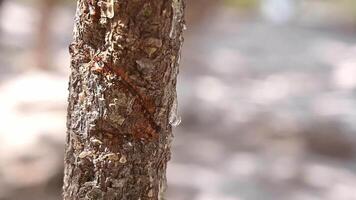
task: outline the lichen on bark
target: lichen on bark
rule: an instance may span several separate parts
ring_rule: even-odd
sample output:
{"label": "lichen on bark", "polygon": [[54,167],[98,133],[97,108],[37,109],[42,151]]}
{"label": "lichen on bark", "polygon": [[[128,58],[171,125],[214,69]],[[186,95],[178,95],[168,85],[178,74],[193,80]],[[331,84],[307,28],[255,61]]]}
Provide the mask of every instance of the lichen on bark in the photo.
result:
{"label": "lichen on bark", "polygon": [[171,114],[176,105],[176,81],[181,48],[183,41],[182,33],[184,26],[183,12],[184,8],[184,0],[78,0],[75,20],[74,39],[70,46],[71,62],[71,72],[69,86],[66,148],[65,153],[65,171],[63,191],[63,199],[68,200],[97,199],[110,200],[128,200],[163,199],[166,182],[166,171],[167,163],[170,158],[170,146],[172,135],[172,127],[170,123]]}

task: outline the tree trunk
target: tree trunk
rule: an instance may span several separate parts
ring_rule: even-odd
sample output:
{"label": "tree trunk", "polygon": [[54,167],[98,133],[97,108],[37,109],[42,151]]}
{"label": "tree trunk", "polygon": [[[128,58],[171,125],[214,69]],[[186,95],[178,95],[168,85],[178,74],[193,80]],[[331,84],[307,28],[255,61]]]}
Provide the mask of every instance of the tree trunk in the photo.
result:
{"label": "tree trunk", "polygon": [[56,1],[58,0],[41,0],[39,6],[39,22],[36,37],[36,43],[35,56],[37,68],[44,70],[49,70],[51,69],[50,65],[52,64],[50,62],[51,52],[50,44],[51,30],[50,31],[51,26],[53,17],[53,12],[55,11],[55,7],[58,2]]}
{"label": "tree trunk", "polygon": [[166,170],[167,162],[170,158],[170,148],[172,137],[172,126],[176,125],[180,120],[176,113],[177,104],[176,95],[176,80],[181,46],[183,41],[182,32],[184,25],[183,15],[184,9],[184,0],[78,0],[74,32],[74,42],[70,45],[71,61],[71,73],[69,87],[66,151],[65,153],[64,200],[91,199],[116,200],[128,200],[163,199],[166,181]]}

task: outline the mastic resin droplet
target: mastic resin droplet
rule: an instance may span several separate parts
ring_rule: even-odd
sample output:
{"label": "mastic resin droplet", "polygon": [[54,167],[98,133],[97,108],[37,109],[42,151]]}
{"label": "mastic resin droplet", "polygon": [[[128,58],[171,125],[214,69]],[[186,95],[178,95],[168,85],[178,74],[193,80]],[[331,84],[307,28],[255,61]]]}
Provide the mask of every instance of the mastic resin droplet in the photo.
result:
{"label": "mastic resin droplet", "polygon": [[181,121],[181,116],[174,115],[176,116],[172,116],[169,121],[170,125],[173,125],[171,126],[176,127],[180,125]]}
{"label": "mastic resin droplet", "polygon": [[178,114],[178,104],[177,97],[175,97],[170,113],[169,120],[169,124],[173,126],[173,127],[177,127],[181,122],[181,118]]}

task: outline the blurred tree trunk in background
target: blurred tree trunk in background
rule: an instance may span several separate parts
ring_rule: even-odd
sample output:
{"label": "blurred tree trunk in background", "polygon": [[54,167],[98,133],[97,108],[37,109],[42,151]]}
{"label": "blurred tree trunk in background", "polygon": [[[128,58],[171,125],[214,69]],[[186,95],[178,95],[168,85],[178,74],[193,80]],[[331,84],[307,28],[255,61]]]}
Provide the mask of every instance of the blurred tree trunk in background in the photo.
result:
{"label": "blurred tree trunk in background", "polygon": [[[4,0],[0,0],[0,19],[2,16],[1,17],[2,14],[2,9]],[[0,30],[0,35],[1,33],[1,28]]]}
{"label": "blurred tree trunk in background", "polygon": [[187,12],[186,17],[189,24],[187,25],[189,26],[192,24],[197,24],[203,20],[207,17],[211,16],[215,14],[214,9],[215,9],[219,6],[216,6],[220,4],[224,1],[222,0],[191,0],[187,1]]}
{"label": "blurred tree trunk in background", "polygon": [[50,39],[51,33],[50,29],[53,16],[53,12],[55,11],[55,7],[58,0],[42,0],[40,1],[39,10],[39,14],[40,14],[38,26],[38,31],[36,35],[37,36],[36,41],[36,47],[35,51],[36,57],[35,55],[36,63],[37,67],[43,69],[50,69]]}
{"label": "blurred tree trunk in background", "polygon": [[184,4],[183,0],[122,0],[118,1],[78,0],[74,33],[74,42],[70,45],[71,61],[71,72],[69,88],[69,100],[67,124],[67,134],[65,160],[65,173],[63,190],[64,200],[85,199],[125,199],[130,200],[161,199],[165,189],[167,162],[170,158],[170,145],[172,137],[172,126],[178,123],[179,119],[176,113],[176,80],[181,46],[183,41],[182,32],[184,28],[183,12]]}

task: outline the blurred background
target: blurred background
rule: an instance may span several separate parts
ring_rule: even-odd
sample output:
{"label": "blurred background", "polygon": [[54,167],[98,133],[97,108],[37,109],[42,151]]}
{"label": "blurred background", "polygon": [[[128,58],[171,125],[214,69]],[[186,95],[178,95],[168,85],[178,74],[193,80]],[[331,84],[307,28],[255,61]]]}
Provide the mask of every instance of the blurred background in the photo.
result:
{"label": "blurred background", "polygon": [[[179,108],[183,123],[176,128],[172,159],[168,168],[168,200],[356,200],[356,0],[187,0],[187,27],[178,84]],[[75,2],[54,0],[0,0],[0,200],[59,200],[61,193],[66,112],[67,86],[69,71],[69,61],[68,45],[72,38],[72,33]]]}

